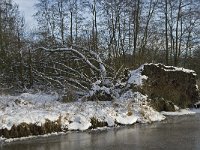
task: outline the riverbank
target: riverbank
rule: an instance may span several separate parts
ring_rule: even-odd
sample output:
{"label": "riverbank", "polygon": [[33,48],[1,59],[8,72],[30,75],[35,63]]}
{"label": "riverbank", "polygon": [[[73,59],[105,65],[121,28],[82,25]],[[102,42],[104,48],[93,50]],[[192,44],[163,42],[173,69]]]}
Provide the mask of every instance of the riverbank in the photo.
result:
{"label": "riverbank", "polygon": [[122,149],[127,150],[132,148],[141,150],[152,149],[166,150],[170,149],[179,150],[185,149],[200,150],[200,137],[199,133],[200,125],[200,114],[196,113],[195,115],[174,116],[168,117],[163,121],[159,122],[155,122],[151,124],[136,124],[133,126],[113,128],[106,129],[102,131],[94,130],[89,130],[86,132],[69,132],[63,135],[54,135],[47,137],[39,137],[23,141],[18,141],[10,143],[6,143],[1,146],[1,150],[28,150],[41,150],[45,149],[52,150],[56,149],[63,150],[67,149],[80,150],[78,149],[86,150],[90,150],[94,149],[96,150],[105,149],[113,150]]}
{"label": "riverbank", "polygon": [[29,94],[31,93],[24,93],[18,96],[13,96],[5,95],[0,97],[0,102],[1,106],[0,113],[0,129],[1,141],[6,141],[4,140],[12,141],[12,139],[24,137],[28,137],[40,135],[47,135],[53,133],[62,133],[62,132],[79,130],[82,131],[90,129],[94,129],[100,127],[114,127],[122,125],[131,125],[137,123],[149,123],[157,121],[161,121],[165,119],[165,115],[173,115],[189,114],[193,113],[187,110],[170,113],[168,112],[163,112],[159,113],[149,106],[147,100],[147,96],[140,94],[142,93],[128,91],[117,100],[113,101],[97,101],[99,102],[91,101],[83,102],[79,101],[70,103],[65,103],[58,101],[59,97],[58,94],[54,93],[47,94],[41,93]]}
{"label": "riverbank", "polygon": [[100,127],[113,127],[127,125],[132,125],[136,123],[149,123],[164,120],[166,115],[174,115],[193,114],[188,110],[183,110],[179,108],[186,108],[193,105],[199,101],[199,96],[198,87],[196,84],[196,73],[192,70],[191,70],[169,66],[165,66],[161,64],[145,64],[135,70],[130,71],[114,82],[109,79],[105,80],[98,80],[93,83],[88,91],[82,96],[78,97],[71,102],[63,100],[67,97],[69,100],[71,95],[60,95],[55,92],[43,93],[22,93],[18,96],[4,95],[0,95],[0,134],[1,140],[42,135],[72,131],[82,131],[99,128]]}
{"label": "riverbank", "polygon": [[113,101],[97,101],[99,102],[91,101],[83,102],[79,101],[70,103],[63,103],[58,100],[58,95],[55,93],[48,94],[40,93],[32,94],[28,93],[24,93],[18,96],[1,96],[0,99],[1,104],[0,115],[1,115],[0,122],[0,135],[4,138],[17,138],[27,136],[37,135],[41,135],[56,132],[64,132],[70,130],[84,130],[107,126],[111,127],[119,125],[129,125],[133,124],[137,122],[142,123],[146,123],[156,121],[160,121],[166,118],[160,113],[156,111],[147,104],[147,97],[138,92],[133,93],[129,91],[124,94],[120,99]]}

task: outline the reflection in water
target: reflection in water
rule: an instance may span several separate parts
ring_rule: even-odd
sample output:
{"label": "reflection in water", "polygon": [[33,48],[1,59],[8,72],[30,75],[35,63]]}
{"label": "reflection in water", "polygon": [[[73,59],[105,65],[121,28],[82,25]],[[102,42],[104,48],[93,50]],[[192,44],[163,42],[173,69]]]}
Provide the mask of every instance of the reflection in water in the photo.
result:
{"label": "reflection in water", "polygon": [[99,150],[107,150],[118,150],[125,149],[144,150],[148,149],[159,150],[165,149],[167,150],[171,149],[176,150],[190,149],[195,150],[199,150],[200,148],[200,114],[192,116],[182,116],[170,118],[165,121],[146,125],[136,125],[131,127],[119,128],[111,129],[103,131],[77,132],[69,133],[66,135],[54,136],[46,138],[40,138],[18,142],[14,142],[9,144],[5,144],[0,147],[0,149],[5,150],[66,150],[70,149],[77,150]]}

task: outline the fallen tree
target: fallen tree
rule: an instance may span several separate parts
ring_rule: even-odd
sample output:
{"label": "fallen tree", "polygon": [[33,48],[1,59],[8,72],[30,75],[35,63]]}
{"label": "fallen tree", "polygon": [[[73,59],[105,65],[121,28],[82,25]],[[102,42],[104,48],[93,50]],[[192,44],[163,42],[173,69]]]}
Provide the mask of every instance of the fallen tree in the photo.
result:
{"label": "fallen tree", "polygon": [[[193,113],[186,110],[182,112],[179,107],[184,108],[191,106],[199,100],[198,89],[196,85],[196,75],[194,71],[169,66],[165,66],[161,64],[145,64],[135,70],[126,70],[124,75],[120,75],[114,80],[105,77],[105,82],[101,82],[101,77],[92,84],[91,87],[86,95],[82,96],[82,101],[78,101],[71,103],[63,103],[58,100],[59,95],[33,94],[26,93],[16,96],[0,97],[0,113],[2,116],[0,119],[0,135],[4,138],[14,138],[32,135],[38,135],[71,130],[85,130],[99,127],[108,126],[112,127],[118,125],[131,125],[137,122],[144,123],[163,120],[165,117],[160,111],[180,111],[180,113]],[[186,98],[181,98],[183,94]]]}
{"label": "fallen tree", "polygon": [[[134,92],[138,91],[144,94],[148,95],[149,99],[153,99],[154,104],[164,107],[158,110],[168,110],[167,106],[174,104],[183,108],[190,107],[199,100],[198,88],[196,84],[196,73],[192,70],[184,69],[171,66],[165,66],[161,64],[145,64],[135,70],[131,71],[122,67],[117,71],[112,70],[111,68],[107,66],[96,52],[74,45],[69,48],[59,48],[51,49],[40,47],[31,52],[35,55],[33,58],[39,61],[33,61],[32,70],[35,81],[45,83],[51,86],[57,86],[57,88],[61,88],[65,98],[71,96],[73,101],[79,98],[86,100],[112,100],[116,99],[125,92],[131,88]],[[163,100],[167,101],[164,105]],[[171,106],[170,110],[174,110]],[[35,56],[40,56],[39,58]],[[65,101],[70,101],[69,99]]]}
{"label": "fallen tree", "polygon": [[[44,47],[40,47],[32,51],[33,56],[32,60],[33,64],[32,67],[32,71],[34,78],[35,82],[39,83],[41,82],[45,84],[50,86],[59,88],[66,92],[63,93],[68,93],[73,90],[77,95],[82,96],[89,92],[91,88],[93,83],[100,79],[105,86],[107,83],[107,81],[111,79],[114,74],[114,70],[109,67],[105,64],[97,53],[91,50],[88,50],[74,45],[69,48],[61,48],[49,49]],[[40,56],[39,58],[36,56]]]}

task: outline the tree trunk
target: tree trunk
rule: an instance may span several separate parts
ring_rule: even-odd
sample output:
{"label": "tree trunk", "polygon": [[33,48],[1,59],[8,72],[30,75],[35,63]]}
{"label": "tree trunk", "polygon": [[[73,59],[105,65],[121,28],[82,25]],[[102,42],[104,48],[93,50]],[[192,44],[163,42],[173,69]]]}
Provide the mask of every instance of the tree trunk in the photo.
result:
{"label": "tree trunk", "polygon": [[179,43],[179,22],[181,15],[180,17],[181,9],[182,0],[179,0],[178,12],[177,16],[176,25],[176,46],[175,51],[174,62],[174,66],[177,66],[178,64],[178,52],[179,48],[178,50],[179,46],[178,47]]}
{"label": "tree trunk", "polygon": [[73,13],[71,9],[70,14],[70,46],[74,45],[73,44]]}
{"label": "tree trunk", "polygon": [[165,57],[166,65],[169,65],[168,59],[169,55],[168,42],[168,14],[167,16],[168,10],[168,0],[165,0],[165,39],[166,41],[165,42],[166,46],[165,44],[166,50],[166,56]]}
{"label": "tree trunk", "polygon": [[137,48],[137,44],[139,29],[139,19],[140,5],[140,0],[136,0],[138,1],[135,1],[135,5],[134,16],[134,40],[133,45],[134,43],[133,47],[134,46],[133,50],[133,54],[134,60],[132,61],[136,62],[135,61],[136,56],[135,58]]}

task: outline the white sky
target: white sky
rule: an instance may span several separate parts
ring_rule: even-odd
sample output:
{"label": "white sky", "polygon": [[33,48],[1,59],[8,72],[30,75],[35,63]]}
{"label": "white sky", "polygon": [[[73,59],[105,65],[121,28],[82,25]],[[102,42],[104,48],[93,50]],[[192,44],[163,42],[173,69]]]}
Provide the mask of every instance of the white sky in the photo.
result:
{"label": "white sky", "polygon": [[25,18],[25,21],[27,25],[31,28],[35,25],[36,25],[36,21],[34,20],[33,15],[34,14],[36,10],[35,9],[34,4],[37,3],[37,0],[13,0],[13,2],[17,3],[19,5],[19,9],[21,13],[22,13]]}

